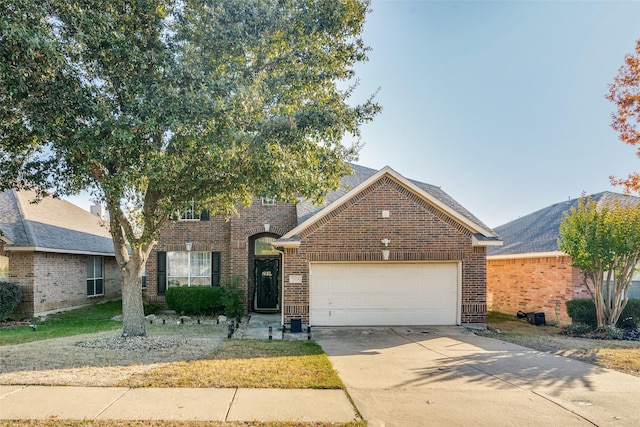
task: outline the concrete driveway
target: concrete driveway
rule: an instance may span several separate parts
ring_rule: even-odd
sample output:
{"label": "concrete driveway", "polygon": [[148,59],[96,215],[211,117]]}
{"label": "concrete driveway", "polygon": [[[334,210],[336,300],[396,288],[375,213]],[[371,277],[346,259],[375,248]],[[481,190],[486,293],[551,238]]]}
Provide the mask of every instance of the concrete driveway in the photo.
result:
{"label": "concrete driveway", "polygon": [[536,351],[494,339],[477,336],[467,329],[456,327],[396,327],[392,328],[315,328],[314,338],[326,352],[343,381],[356,406],[371,426],[594,426],[640,426],[640,378],[608,370],[567,358]]}

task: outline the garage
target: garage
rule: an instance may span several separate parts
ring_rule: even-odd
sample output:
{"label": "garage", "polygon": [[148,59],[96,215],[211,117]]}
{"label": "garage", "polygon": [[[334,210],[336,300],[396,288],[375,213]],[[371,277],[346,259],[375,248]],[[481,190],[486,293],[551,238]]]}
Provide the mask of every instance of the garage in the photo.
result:
{"label": "garage", "polygon": [[456,262],[438,263],[310,263],[310,324],[314,326],[372,326],[395,325],[455,325],[460,323],[459,304],[459,274],[460,264]]}

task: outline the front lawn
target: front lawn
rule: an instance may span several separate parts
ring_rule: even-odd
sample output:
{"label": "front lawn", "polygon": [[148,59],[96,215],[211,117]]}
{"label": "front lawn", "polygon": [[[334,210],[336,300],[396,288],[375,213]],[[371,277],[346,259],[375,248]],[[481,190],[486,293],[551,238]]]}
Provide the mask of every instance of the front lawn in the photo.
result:
{"label": "front lawn", "polygon": [[118,385],[128,387],[211,387],[234,388],[281,388],[342,389],[344,385],[334,370],[328,358],[319,345],[310,341],[252,340],[226,340],[218,351],[210,359],[172,363],[134,375]]}
{"label": "front lawn", "polygon": [[[122,329],[122,321],[112,320],[114,316],[122,315],[122,304],[120,300],[97,304],[47,316],[43,322],[36,319],[29,323],[25,323],[0,327],[0,346],[20,344],[35,341],[118,329]],[[35,326],[35,330],[30,326]]]}

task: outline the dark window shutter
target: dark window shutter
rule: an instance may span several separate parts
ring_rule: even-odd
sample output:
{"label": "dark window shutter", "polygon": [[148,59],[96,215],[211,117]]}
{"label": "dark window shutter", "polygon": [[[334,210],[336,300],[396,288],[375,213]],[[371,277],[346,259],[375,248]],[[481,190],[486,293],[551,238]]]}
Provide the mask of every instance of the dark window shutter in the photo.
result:
{"label": "dark window shutter", "polygon": [[212,270],[211,285],[214,286],[220,286],[220,258],[221,252],[211,252],[211,272]]}
{"label": "dark window shutter", "polygon": [[157,251],[157,271],[158,291],[158,295],[164,295],[166,291],[167,278],[166,253],[165,251]]}

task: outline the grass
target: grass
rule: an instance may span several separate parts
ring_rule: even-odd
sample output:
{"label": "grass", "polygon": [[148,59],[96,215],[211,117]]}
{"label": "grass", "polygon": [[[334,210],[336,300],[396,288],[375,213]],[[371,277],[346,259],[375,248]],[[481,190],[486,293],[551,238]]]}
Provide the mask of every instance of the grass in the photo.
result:
{"label": "grass", "polygon": [[122,321],[111,320],[113,317],[122,313],[122,306],[121,301],[111,301],[111,302],[96,304],[78,309],[47,316],[43,322],[35,320],[31,323],[37,327],[35,333],[29,325],[7,326],[0,328],[0,345],[15,345],[40,340],[113,330],[122,328]]}
{"label": "grass", "polygon": [[334,370],[328,358],[319,345],[309,341],[227,340],[211,359],[171,363],[130,377],[118,385],[126,387],[211,387],[234,388],[271,388],[344,389],[344,385]]}
{"label": "grass", "polygon": [[532,325],[521,319],[498,313],[487,313],[487,325],[489,332],[484,335],[538,350],[573,358],[599,366],[640,377],[640,341],[631,341],[581,338],[564,335],[564,327],[555,325],[537,326]]}

